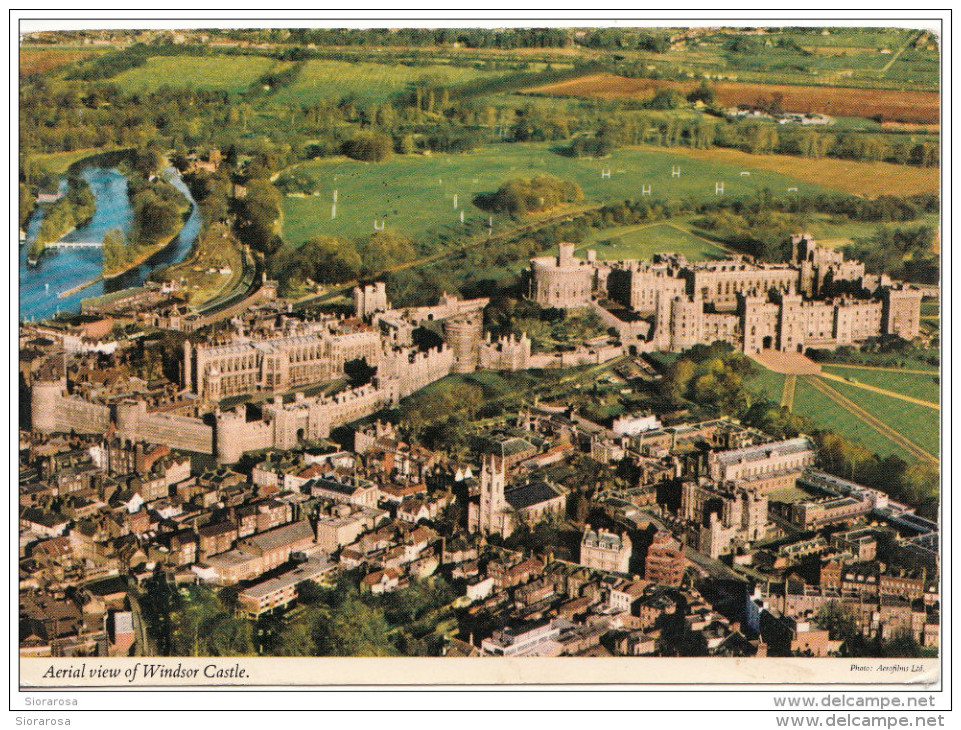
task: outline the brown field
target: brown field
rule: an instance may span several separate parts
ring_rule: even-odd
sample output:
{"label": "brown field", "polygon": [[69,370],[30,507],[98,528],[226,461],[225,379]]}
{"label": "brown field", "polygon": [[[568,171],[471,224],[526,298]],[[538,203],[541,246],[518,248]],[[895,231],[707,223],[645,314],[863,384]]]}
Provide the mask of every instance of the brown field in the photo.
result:
{"label": "brown field", "polygon": [[19,49],[19,74],[21,78],[28,75],[47,72],[51,71],[95,53],[103,51],[95,51],[79,49]]}
{"label": "brown field", "polygon": [[[938,193],[940,188],[940,170],[936,168],[926,168],[880,162],[861,162],[829,158],[811,159],[785,155],[755,155],[732,149],[724,148],[704,150],[675,147],[670,152],[679,156],[726,163],[781,173],[797,179],[869,198],[893,194],[905,196],[922,193]],[[664,150],[659,147],[650,149]]]}
{"label": "brown field", "polygon": [[[814,112],[845,117],[873,117],[880,114],[885,119],[916,123],[939,123],[939,93],[933,92],[864,89],[823,86],[807,86],[730,82],[717,82],[712,84],[720,106],[752,105],[770,102],[775,94],[782,94],[784,110],[795,112]],[[696,88],[700,82],[691,82],[624,77],[609,73],[600,73],[562,82],[526,89],[527,93],[567,96],[644,99],[652,96],[660,89],[673,89],[685,94]]]}

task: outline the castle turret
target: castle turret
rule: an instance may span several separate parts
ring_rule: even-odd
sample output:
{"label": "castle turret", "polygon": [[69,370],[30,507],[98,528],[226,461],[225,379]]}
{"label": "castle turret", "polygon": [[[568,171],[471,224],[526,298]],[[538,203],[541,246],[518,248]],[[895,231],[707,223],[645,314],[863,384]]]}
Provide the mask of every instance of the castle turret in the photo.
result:
{"label": "castle turret", "polygon": [[452,370],[457,373],[469,373],[475,371],[479,364],[479,350],[483,335],[483,319],[481,311],[476,310],[444,320],[443,325],[445,339],[453,352],[454,362]]}
{"label": "castle turret", "polygon": [[57,422],[58,404],[66,389],[66,378],[61,378],[52,380],[39,380],[34,382],[31,388],[31,427],[39,432],[49,433],[57,430]]}
{"label": "castle turret", "polygon": [[244,414],[236,410],[230,411],[221,411],[216,411],[215,450],[218,463],[231,464],[239,461],[243,453],[243,433],[246,419]]}

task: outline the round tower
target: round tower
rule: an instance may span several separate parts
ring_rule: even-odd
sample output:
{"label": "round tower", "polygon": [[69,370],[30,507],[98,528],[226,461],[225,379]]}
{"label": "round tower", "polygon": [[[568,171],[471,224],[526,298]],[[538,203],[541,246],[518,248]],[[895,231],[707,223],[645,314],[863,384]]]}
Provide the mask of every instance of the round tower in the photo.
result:
{"label": "round tower", "polygon": [[66,387],[66,382],[65,378],[54,380],[41,380],[34,382],[31,388],[31,427],[38,431],[49,433],[57,430],[59,402]]}
{"label": "round tower", "polygon": [[115,420],[118,433],[121,437],[133,441],[137,441],[141,438],[140,434],[142,421],[146,416],[146,404],[142,401],[126,401],[117,404],[115,412]]}
{"label": "round tower", "polygon": [[218,464],[231,464],[239,461],[243,453],[243,435],[246,419],[244,415],[235,411],[217,411],[215,419],[215,451]]}
{"label": "round tower", "polygon": [[477,310],[444,320],[443,325],[445,339],[453,352],[454,358],[453,372],[460,373],[469,373],[475,371],[479,365],[479,354],[480,346],[483,336],[483,320],[481,311]]}

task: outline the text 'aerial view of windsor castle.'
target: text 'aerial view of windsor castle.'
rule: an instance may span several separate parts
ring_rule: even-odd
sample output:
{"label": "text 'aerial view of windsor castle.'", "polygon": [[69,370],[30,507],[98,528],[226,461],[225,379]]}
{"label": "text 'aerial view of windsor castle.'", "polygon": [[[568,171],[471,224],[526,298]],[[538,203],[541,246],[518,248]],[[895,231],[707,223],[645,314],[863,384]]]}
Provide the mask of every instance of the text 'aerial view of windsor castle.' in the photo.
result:
{"label": "text 'aerial view of windsor castle.'", "polygon": [[237,656],[637,657],[936,657],[939,645],[940,249],[940,37],[922,27],[273,29],[96,30],[23,32],[19,52],[19,645],[21,657]]}

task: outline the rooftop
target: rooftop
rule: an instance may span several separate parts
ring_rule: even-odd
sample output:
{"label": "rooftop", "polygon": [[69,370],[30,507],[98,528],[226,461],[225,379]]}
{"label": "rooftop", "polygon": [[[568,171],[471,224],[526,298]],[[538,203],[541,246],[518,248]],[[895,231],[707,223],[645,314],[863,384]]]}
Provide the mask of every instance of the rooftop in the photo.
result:
{"label": "rooftop", "polygon": [[555,498],[562,494],[558,489],[544,481],[538,481],[517,486],[505,491],[505,499],[513,509],[520,510]]}

